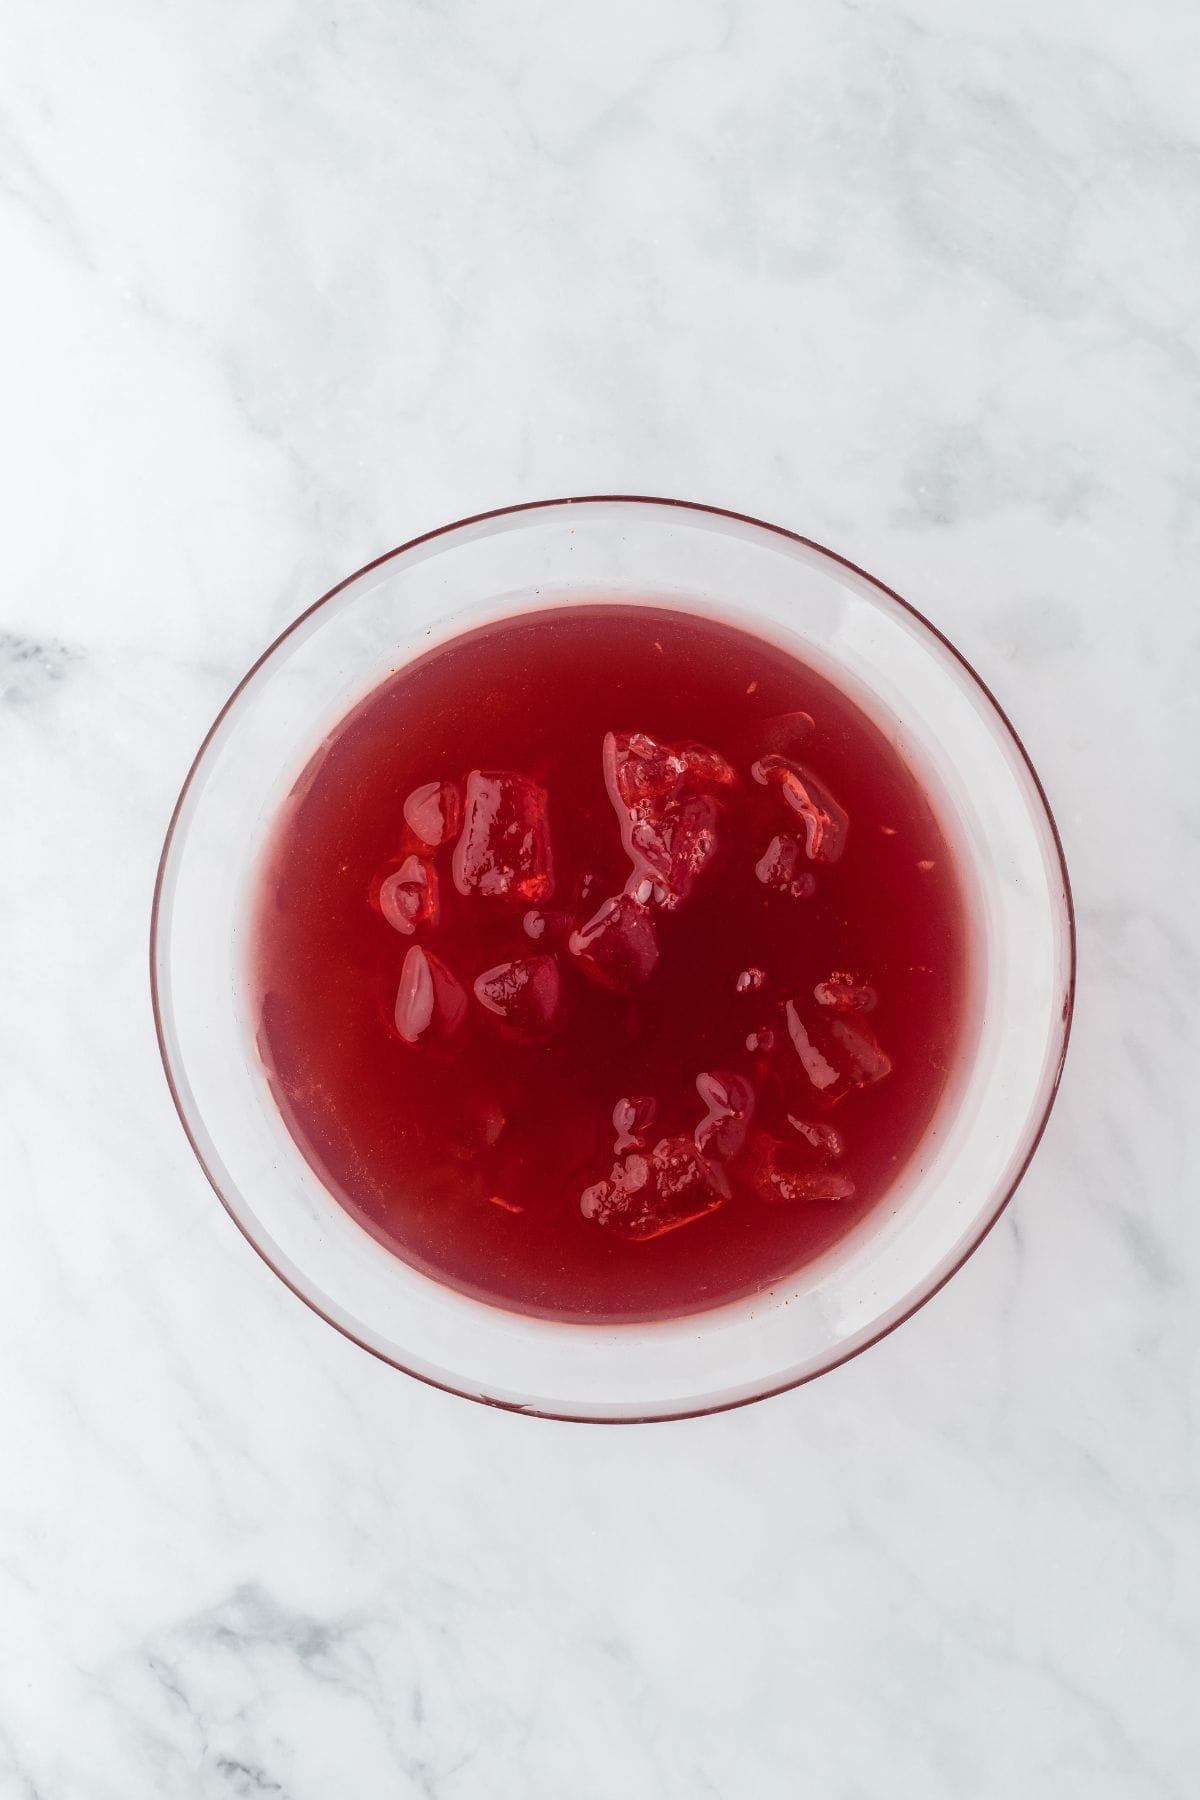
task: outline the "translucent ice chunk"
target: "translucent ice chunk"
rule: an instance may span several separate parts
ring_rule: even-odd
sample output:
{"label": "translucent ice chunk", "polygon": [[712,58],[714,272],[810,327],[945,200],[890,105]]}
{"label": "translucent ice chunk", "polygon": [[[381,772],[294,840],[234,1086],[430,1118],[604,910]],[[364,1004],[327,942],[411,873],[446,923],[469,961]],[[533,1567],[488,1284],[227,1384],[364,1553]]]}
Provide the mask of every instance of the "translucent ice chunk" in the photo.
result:
{"label": "translucent ice chunk", "polygon": [[474,982],[474,993],[481,1006],[497,1020],[505,1034],[520,1041],[535,1042],[552,1033],[560,1015],[562,998],[561,977],[557,959],[552,955],[533,955],[508,960],[481,973]]}
{"label": "translucent ice chunk", "polygon": [[758,745],[768,752],[792,752],[810,737],[814,729],[814,721],[811,714],[799,710],[774,715],[758,723],[754,728]]}
{"label": "translucent ice chunk", "polygon": [[556,941],[565,938],[570,931],[572,922],[570,914],[562,911],[548,911],[540,909],[531,909],[523,916],[522,927],[526,935],[534,941]]}
{"label": "translucent ice chunk", "polygon": [[628,891],[643,892],[642,884],[649,881],[651,898],[665,910],[673,910],[689,896],[696,879],[711,864],[718,847],[718,805],[710,794],[694,794],[668,804],[645,800],[628,814],[624,845],[634,867]]}
{"label": "translucent ice chunk", "polygon": [[378,902],[382,915],[393,928],[404,935],[412,935],[420,924],[437,924],[439,912],[437,873],[432,864],[415,856],[408,856],[398,869],[384,879],[380,886]]}
{"label": "translucent ice chunk", "polygon": [[475,1086],[467,1086],[453,1095],[446,1108],[448,1128],[445,1141],[449,1153],[461,1161],[473,1163],[498,1143],[505,1130],[506,1117],[497,1097]]}
{"label": "translucent ice chunk", "polygon": [[694,1131],[694,1144],[701,1155],[708,1159],[729,1160],[736,1156],[743,1147],[755,1104],[754,1090],[744,1076],[724,1071],[715,1071],[698,1074],[695,1084],[707,1114]]}
{"label": "translucent ice chunk", "polygon": [[610,1177],[587,1188],[579,1199],[582,1216],[632,1242],[647,1242],[697,1220],[719,1207],[724,1197],[710,1167],[698,1153],[690,1137],[662,1138],[648,1156],[636,1151],[614,1165]]}
{"label": "translucent ice chunk", "polygon": [[624,846],[634,868],[626,889],[644,905],[651,901],[669,911],[686,899],[694,882],[717,854],[719,807],[713,792],[737,781],[731,765],[717,752],[700,745],[667,746],[643,733],[608,733],[603,743],[603,768],[610,799],[620,819]]}
{"label": "translucent ice chunk", "polygon": [[689,1138],[680,1136],[661,1139],[655,1146],[651,1158],[652,1176],[661,1202],[675,1210],[686,1207],[689,1218],[698,1216],[697,1203],[701,1203],[703,1211],[712,1210],[711,1192],[714,1185],[713,1172]]}
{"label": "translucent ice chunk", "polygon": [[729,788],[737,784],[737,775],[731,764],[719,753],[706,746],[695,743],[687,743],[676,752],[683,758],[685,767],[684,784],[689,787]]}
{"label": "translucent ice chunk", "polygon": [[804,1142],[818,1155],[824,1159],[839,1159],[844,1153],[844,1141],[840,1132],[826,1122],[806,1120],[788,1113],[788,1122]]}
{"label": "translucent ice chunk", "polygon": [[686,791],[732,786],[737,778],[732,766],[718,752],[697,743],[669,747],[645,733],[611,732],[604,739],[603,762],[605,777],[613,803],[630,809],[646,799],[676,799]]}
{"label": "translucent ice chunk", "polygon": [[803,1014],[795,1001],[787,1001],[785,1012],[789,1034],[812,1098],[828,1108],[852,1090],[868,1087],[887,1076],[893,1065],[861,1015],[840,1015],[816,1007]]}
{"label": "translucent ice chunk", "polygon": [[609,732],[604,739],[602,754],[604,775],[611,799],[618,808],[630,809],[647,799],[670,799],[681,791],[687,764],[680,754],[646,734]]}
{"label": "translucent ice chunk", "polygon": [[845,1056],[852,1072],[855,1086],[867,1086],[880,1080],[890,1073],[893,1065],[889,1056],[883,1051],[870,1027],[862,1017],[835,1017],[831,1023],[830,1030]]}
{"label": "translucent ice chunk", "polygon": [[584,972],[600,985],[616,991],[626,991],[646,980],[656,966],[659,953],[653,916],[647,907],[639,904],[629,893],[607,899],[589,921],[571,934],[567,948]]}
{"label": "translucent ice chunk", "polygon": [[821,863],[837,862],[844,850],[849,824],[848,816],[829,791],[808,768],[782,755],[770,754],[755,762],[751,772],[757,782],[765,786],[777,785],[789,807],[803,819],[806,833],[806,853],[810,860]]}
{"label": "translucent ice chunk", "polygon": [[511,771],[472,771],[467,779],[464,823],[453,853],[454,882],[459,892],[541,905],[553,892],[553,874],[545,789],[532,780]]}
{"label": "translucent ice chunk", "polygon": [[400,1037],[410,1045],[448,1038],[460,1027],[467,1010],[467,995],[460,982],[439,958],[419,945],[414,945],[408,950],[402,969],[395,1006],[395,1024]]}
{"label": "translucent ice chunk", "polygon": [[868,1012],[874,1009],[878,1000],[877,991],[855,975],[844,971],[835,971],[824,981],[817,983],[814,989],[814,997],[821,1006],[840,1012]]}
{"label": "translucent ice chunk", "polygon": [[810,897],[816,890],[815,877],[802,867],[803,853],[798,841],[789,835],[776,835],[754,868],[757,879],[770,890],[797,898]]}
{"label": "translucent ice chunk", "polygon": [[657,1103],[653,1096],[622,1097],[617,1101],[612,1114],[612,1124],[615,1134],[614,1151],[619,1156],[631,1149],[645,1149],[657,1112]]}
{"label": "translucent ice chunk", "polygon": [[449,783],[430,782],[421,786],[408,795],[403,806],[404,819],[414,835],[431,848],[437,848],[457,834],[461,817],[461,802],[457,788]]}
{"label": "translucent ice chunk", "polygon": [[762,1197],[768,1200],[791,1202],[820,1201],[838,1201],[852,1198],[856,1190],[853,1178],[843,1171],[825,1168],[815,1169],[788,1169],[772,1161],[758,1187]]}

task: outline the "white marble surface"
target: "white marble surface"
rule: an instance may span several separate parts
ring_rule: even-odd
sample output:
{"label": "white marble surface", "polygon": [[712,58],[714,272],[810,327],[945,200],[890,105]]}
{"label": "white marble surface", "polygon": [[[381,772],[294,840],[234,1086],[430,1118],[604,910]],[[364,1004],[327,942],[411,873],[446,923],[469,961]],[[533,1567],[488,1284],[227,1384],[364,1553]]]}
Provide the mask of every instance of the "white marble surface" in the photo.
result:
{"label": "white marble surface", "polygon": [[[1059,1800],[1178,1800],[1200,1782],[1197,1388],[1197,568],[1200,564],[1200,26],[1191,3],[701,0],[342,3],[9,0],[0,16],[0,227],[2,390],[0,1169],[0,1794],[7,1800],[409,1800]],[[513,1419],[422,1389],[346,1344],[279,1286],[236,1234],[189,1156],[159,1073],[146,986],[147,910],[160,837],[194,747],[227,689],[272,633],[332,580],[403,538],[475,509],[556,492],[672,493],[751,510],[824,540],[900,587],[955,637],[1001,694],[1049,782],[1077,883],[1083,968],[1077,1034],[1058,1111],[1015,1207],[951,1288],[886,1344],[803,1392],[703,1423],[606,1431]]]}

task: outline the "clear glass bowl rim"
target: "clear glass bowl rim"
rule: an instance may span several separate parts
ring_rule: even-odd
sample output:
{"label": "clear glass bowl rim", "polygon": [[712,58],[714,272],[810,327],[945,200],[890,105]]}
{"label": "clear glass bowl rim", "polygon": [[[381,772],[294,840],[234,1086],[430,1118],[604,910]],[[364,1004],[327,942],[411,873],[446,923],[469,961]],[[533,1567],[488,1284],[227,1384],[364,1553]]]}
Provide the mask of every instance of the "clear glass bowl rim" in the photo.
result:
{"label": "clear glass bowl rim", "polygon": [[[996,696],[964,654],[923,612],[876,576],[820,542],[755,515],[702,502],[653,495],[610,493],[572,495],[520,502],[464,516],[416,536],[365,563],[304,608],[261,652],[226,698],[195,752],[172,810],[157,867],[152,901],[149,947],[150,992],[156,1035],[166,1082],[187,1141],[213,1191],[233,1223],[275,1276],[321,1319],[373,1357],[428,1386],[492,1408],[555,1421],[590,1424],[665,1423],[738,1409],[809,1384],[875,1346],[915,1315],[961,1270],[1003,1215],[1024,1178],[1044,1134],[1059,1088],[1073,1024],[1077,977],[1077,933],[1073,895],[1059,828],[1040,776],[1020,736]],[[466,528],[524,514],[585,505],[667,508],[749,526],[813,552],[848,571],[902,609],[953,658],[1002,726],[1031,780],[1049,830],[1062,887],[1067,958],[1064,1006],[1058,1044],[1040,1112],[1031,1119],[1025,1150],[1010,1181],[981,1214],[976,1229],[956,1261],[914,1296],[912,1304],[864,1340],[836,1350],[823,1365],[761,1390],[670,1413],[658,1412],[595,1416],[520,1405],[441,1382],[372,1345],[326,1311],[275,1262],[232,1205],[202,1151],[172,1067],[159,971],[164,883],[176,834],[190,793],[213,739],[257,673],[306,622],[353,583],[406,553]]]}

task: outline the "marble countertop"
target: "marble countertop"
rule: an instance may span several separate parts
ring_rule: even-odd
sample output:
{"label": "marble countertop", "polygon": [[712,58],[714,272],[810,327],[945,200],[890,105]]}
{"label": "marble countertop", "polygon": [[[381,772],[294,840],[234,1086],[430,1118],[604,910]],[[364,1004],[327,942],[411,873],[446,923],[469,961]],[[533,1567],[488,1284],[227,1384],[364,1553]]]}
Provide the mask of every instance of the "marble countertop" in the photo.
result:
{"label": "marble countertop", "polygon": [[[1195,1794],[1200,1765],[1197,1390],[1197,751],[1200,363],[1200,22],[1185,0],[1140,9],[1017,0],[979,12],[948,0],[611,0],[604,6],[469,3],[41,6],[16,0],[0,16],[0,300],[5,365],[0,683],[2,1219],[0,1226],[0,1795],[10,1800],[509,1800],[1170,1800]],[[238,1236],[192,1160],[163,1085],[149,1012],[145,944],[155,861],[176,791],[211,715],[266,640],[331,582],[406,537],[472,511],[553,493],[676,494],[758,513],[826,542],[900,589],[955,638],[1004,701],[1048,783],[1076,883],[1082,952],[1076,1035],[1052,1126],[1012,1209],[960,1276],[891,1340],[804,1391],[704,1422],[604,1431],[501,1416],[424,1388],[363,1356],[289,1295]]]}

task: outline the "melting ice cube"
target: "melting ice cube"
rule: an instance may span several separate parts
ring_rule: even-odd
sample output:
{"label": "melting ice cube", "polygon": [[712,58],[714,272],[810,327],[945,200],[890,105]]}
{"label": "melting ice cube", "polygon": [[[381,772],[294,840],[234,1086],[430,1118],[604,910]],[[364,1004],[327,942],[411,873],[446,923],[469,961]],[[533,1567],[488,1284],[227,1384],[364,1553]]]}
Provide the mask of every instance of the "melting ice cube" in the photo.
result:
{"label": "melting ice cube", "polygon": [[630,809],[646,799],[675,799],[687,791],[732,786],[737,778],[732,766],[717,752],[695,743],[678,746],[666,746],[646,733],[609,732],[603,743],[603,764],[606,781],[613,803]]}
{"label": "melting ice cube", "polygon": [[454,883],[461,893],[541,905],[553,892],[553,872],[545,790],[539,784],[515,772],[473,770],[467,778],[463,827],[453,853]]}
{"label": "melting ice cube", "polygon": [[395,871],[384,879],[380,886],[378,899],[379,909],[389,925],[404,935],[412,935],[420,923],[437,924],[439,913],[437,873],[432,864],[411,854]]}
{"label": "melting ice cube", "polygon": [[439,958],[418,944],[408,950],[402,969],[395,1006],[395,1024],[400,1037],[410,1045],[448,1038],[460,1027],[467,1011],[467,995],[460,982]]}
{"label": "melting ice cube", "polygon": [[799,710],[774,715],[756,723],[755,736],[759,745],[769,752],[792,752],[810,737],[815,727],[812,715],[805,711]]}
{"label": "melting ice cube", "polygon": [[788,835],[775,835],[755,867],[756,878],[770,890],[797,898],[810,897],[816,890],[816,878],[802,867],[803,854],[799,841]]}
{"label": "melting ice cube", "polygon": [[759,1187],[759,1191],[764,1199],[791,1202],[846,1200],[853,1197],[856,1190],[853,1178],[842,1171],[830,1169],[790,1169],[771,1162]]}
{"label": "melting ice cube", "polygon": [[840,1012],[868,1012],[874,1009],[878,1001],[877,991],[855,975],[844,971],[835,971],[825,980],[816,984],[813,995],[821,1006]]}
{"label": "melting ice cube", "polygon": [[697,1220],[721,1206],[724,1195],[712,1169],[698,1153],[690,1137],[661,1138],[649,1156],[635,1152],[614,1164],[610,1177],[587,1188],[579,1200],[582,1216],[629,1241],[647,1242]]}
{"label": "melting ice cube", "polygon": [[728,1160],[736,1156],[743,1147],[755,1104],[754,1089],[743,1076],[725,1071],[712,1071],[696,1076],[696,1089],[706,1108],[706,1116],[695,1129],[694,1142],[697,1150],[706,1158]]}
{"label": "melting ice cube", "polygon": [[819,863],[836,862],[843,853],[849,826],[848,816],[825,786],[808,768],[782,755],[770,754],[755,762],[751,772],[755,781],[765,786],[778,786],[789,807],[803,819],[806,833],[806,852],[809,859]]}
{"label": "melting ice cube", "polygon": [[788,1113],[788,1122],[804,1142],[822,1159],[836,1159],[842,1157],[844,1150],[844,1141],[840,1132],[834,1127],[822,1121],[809,1121]]}
{"label": "melting ice cube", "polygon": [[403,807],[404,819],[415,836],[431,848],[437,848],[457,834],[461,816],[461,803],[458,789],[450,783],[430,782],[419,787],[406,797]]}
{"label": "melting ice cube", "polygon": [[534,955],[506,961],[481,973],[474,982],[474,993],[481,1006],[496,1019],[506,1034],[521,1041],[532,1042],[546,1037],[554,1028],[560,1015],[562,995],[560,969],[554,955]]}
{"label": "melting ice cube", "polygon": [[657,1114],[657,1101],[651,1096],[632,1096],[619,1099],[613,1109],[612,1124],[615,1134],[614,1151],[619,1156],[631,1149],[644,1149]]}
{"label": "melting ice cube", "polygon": [[811,1097],[828,1108],[852,1090],[869,1086],[889,1075],[893,1065],[861,1015],[832,1014],[826,1009],[810,1009],[804,1014],[796,1002],[788,1000],[785,1011],[789,1035],[807,1081]]}
{"label": "melting ice cube", "polygon": [[671,911],[687,898],[697,877],[709,866],[718,848],[719,807],[712,790],[731,786],[737,779],[731,766],[719,753],[701,745],[665,746],[646,733],[608,733],[603,744],[603,766],[608,794],[620,821],[624,846],[634,868],[626,889],[644,904],[652,902]]}
{"label": "melting ice cube", "polygon": [[628,814],[625,832],[625,849],[634,867],[629,890],[638,892],[648,880],[652,899],[665,910],[675,910],[689,895],[695,882],[714,859],[718,846],[718,804],[710,794],[696,794],[665,804],[651,800],[643,801]]}
{"label": "melting ice cube", "polygon": [[616,991],[626,991],[646,980],[656,966],[659,954],[654,920],[651,911],[627,893],[606,900],[592,917],[569,937],[568,949],[585,973],[600,985]]}

